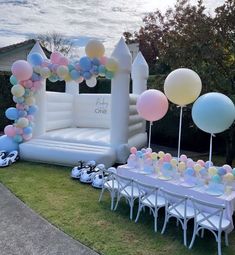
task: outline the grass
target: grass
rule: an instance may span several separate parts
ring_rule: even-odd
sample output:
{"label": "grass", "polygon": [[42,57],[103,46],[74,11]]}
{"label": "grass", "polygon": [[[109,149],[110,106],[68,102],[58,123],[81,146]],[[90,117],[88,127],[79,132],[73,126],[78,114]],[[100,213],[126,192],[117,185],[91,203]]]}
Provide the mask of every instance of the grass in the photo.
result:
{"label": "grass", "polygon": [[[170,254],[179,255],[186,254],[205,255],[217,253],[217,245],[212,235],[206,232],[203,239],[197,238],[193,249],[189,250],[183,246],[183,237],[181,228],[177,228],[174,220],[171,221],[164,236],[159,233],[162,227],[164,216],[164,211],[160,211],[158,225],[160,230],[156,235],[153,231],[153,223],[152,218],[146,210],[145,215],[141,214],[140,220],[137,224],[129,220],[129,208],[123,201],[115,212],[110,212],[110,199],[108,194],[106,193],[102,202],[98,204],[98,199],[100,191],[93,188],[89,185],[85,185],[69,178],[71,168],[25,162],[21,161],[7,168],[0,169],[0,181],[5,185],[18,197],[30,207],[60,229],[91,248],[102,254],[111,255],[153,255]],[[235,254],[235,233],[234,231],[229,235],[230,247],[222,247],[223,254]],[[188,240],[192,240],[191,239],[193,225],[191,221],[188,232]]]}

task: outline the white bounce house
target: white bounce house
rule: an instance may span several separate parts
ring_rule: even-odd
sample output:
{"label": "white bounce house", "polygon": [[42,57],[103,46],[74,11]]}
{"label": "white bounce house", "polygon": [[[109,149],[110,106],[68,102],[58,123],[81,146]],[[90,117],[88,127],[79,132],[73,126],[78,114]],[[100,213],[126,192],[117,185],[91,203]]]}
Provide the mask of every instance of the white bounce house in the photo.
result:
{"label": "white bounce house", "polygon": [[[46,91],[46,81],[36,96],[36,104],[39,110],[36,115],[33,133],[33,138],[29,141],[20,144],[20,157],[25,160],[72,166],[77,164],[78,160],[94,160],[98,163],[102,163],[109,167],[116,163],[125,163],[129,154],[129,148],[133,146],[140,148],[146,146],[147,140],[147,134],[145,131],[145,122],[138,114],[136,108],[137,96],[147,89],[147,79],[149,74],[148,65],[140,52],[132,63],[132,58],[129,50],[122,37],[111,54],[119,61],[119,70],[115,75],[111,82],[111,94],[80,94],[78,84],[74,81],[66,82],[66,88],[65,93],[52,92]],[[38,43],[33,48],[30,53],[37,52],[41,54],[46,58]],[[132,78],[133,88],[132,94],[129,93],[130,89],[130,73]]]}

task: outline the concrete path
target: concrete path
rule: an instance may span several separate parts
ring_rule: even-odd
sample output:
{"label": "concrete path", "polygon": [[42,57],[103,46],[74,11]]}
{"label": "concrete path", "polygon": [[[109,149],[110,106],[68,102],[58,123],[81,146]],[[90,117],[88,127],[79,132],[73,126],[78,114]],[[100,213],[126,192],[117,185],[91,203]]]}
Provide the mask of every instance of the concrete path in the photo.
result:
{"label": "concrete path", "polygon": [[3,255],[97,255],[97,253],[67,235],[52,225],[25,205],[25,204],[12,194],[7,188],[0,184],[0,254]]}

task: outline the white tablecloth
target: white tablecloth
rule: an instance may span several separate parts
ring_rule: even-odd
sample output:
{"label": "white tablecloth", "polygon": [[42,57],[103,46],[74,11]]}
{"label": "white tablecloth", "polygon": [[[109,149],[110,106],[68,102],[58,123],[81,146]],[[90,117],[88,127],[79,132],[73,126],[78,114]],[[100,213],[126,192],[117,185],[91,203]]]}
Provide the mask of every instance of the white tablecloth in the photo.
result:
{"label": "white tablecloth", "polygon": [[147,184],[151,185],[155,185],[159,187],[163,188],[172,192],[176,192],[183,195],[192,196],[201,200],[217,204],[222,204],[226,206],[225,214],[224,216],[232,222],[231,230],[234,228],[233,223],[232,216],[235,210],[235,191],[232,191],[229,195],[224,193],[223,195],[216,197],[218,196],[213,196],[206,193],[205,189],[208,187],[204,186],[198,187],[198,186],[191,188],[185,187],[180,185],[180,182],[175,180],[167,180],[169,181],[159,179],[156,174],[145,174],[138,172],[138,170],[131,168],[126,165],[122,165],[117,168],[117,173],[121,175],[126,177],[135,179]]}

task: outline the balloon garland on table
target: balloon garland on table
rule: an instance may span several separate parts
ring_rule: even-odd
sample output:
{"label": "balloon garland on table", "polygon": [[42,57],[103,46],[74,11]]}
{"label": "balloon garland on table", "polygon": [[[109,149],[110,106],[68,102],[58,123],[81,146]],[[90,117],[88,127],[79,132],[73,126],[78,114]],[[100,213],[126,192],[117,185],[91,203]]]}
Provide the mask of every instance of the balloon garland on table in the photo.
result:
{"label": "balloon garland on table", "polygon": [[86,55],[78,60],[72,61],[70,60],[59,52],[52,52],[50,59],[45,59],[40,53],[31,53],[28,57],[27,61],[23,60],[19,60],[14,62],[11,69],[12,73],[10,78],[10,82],[12,85],[11,92],[13,96],[13,101],[16,103],[16,107],[11,107],[6,110],[5,114],[8,119],[14,121],[14,123],[5,127],[4,132],[6,136],[10,138],[16,143],[20,143],[31,139],[34,123],[34,116],[37,111],[37,107],[35,104],[35,93],[43,86],[43,80],[48,78],[51,82],[62,81],[62,80],[69,81],[73,80],[79,83],[86,81],[87,86],[94,87],[97,82],[97,76],[103,76],[111,80],[118,69],[118,63],[116,59],[104,56],[105,49],[102,43],[96,40],[90,40],[85,49]]}
{"label": "balloon garland on table", "polygon": [[166,95],[169,100],[170,101],[180,107],[179,133],[178,138],[178,154],[177,156],[179,161],[180,154],[181,136],[182,125],[183,111],[183,107],[193,102],[197,99],[201,92],[202,86],[201,80],[198,74],[194,71],[190,69],[186,68],[180,68],[171,72],[167,77],[164,83],[164,91]]}

